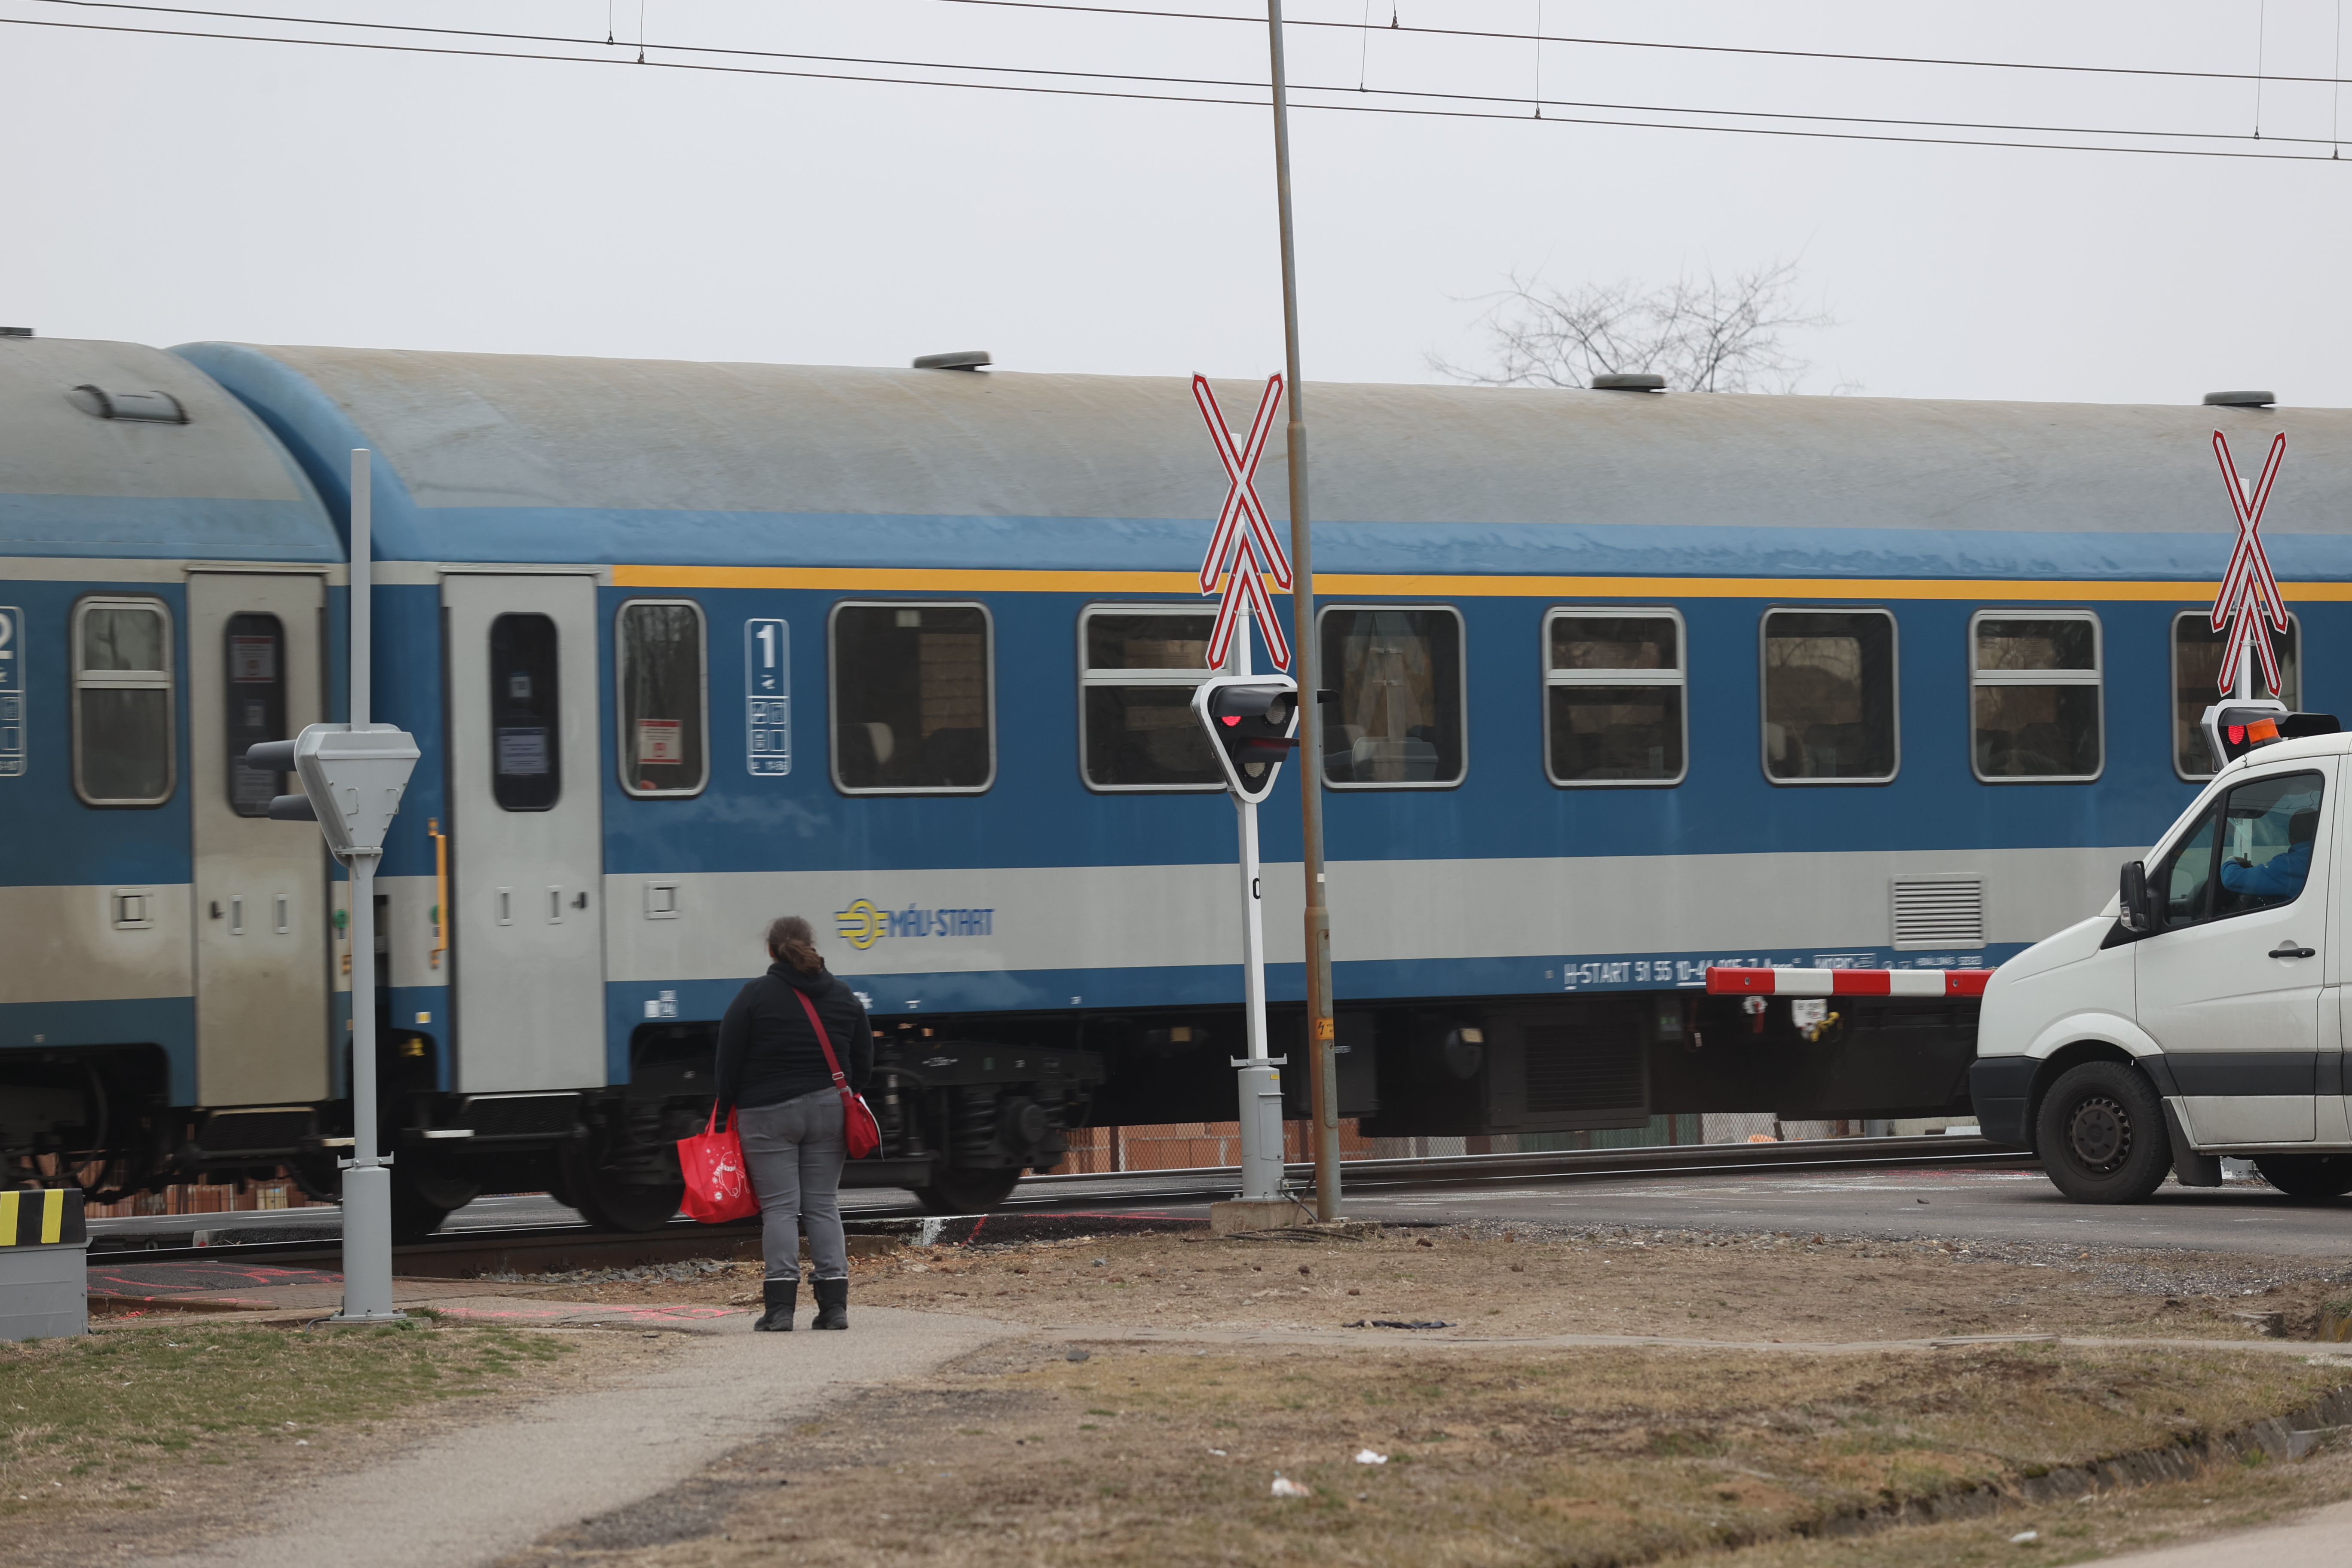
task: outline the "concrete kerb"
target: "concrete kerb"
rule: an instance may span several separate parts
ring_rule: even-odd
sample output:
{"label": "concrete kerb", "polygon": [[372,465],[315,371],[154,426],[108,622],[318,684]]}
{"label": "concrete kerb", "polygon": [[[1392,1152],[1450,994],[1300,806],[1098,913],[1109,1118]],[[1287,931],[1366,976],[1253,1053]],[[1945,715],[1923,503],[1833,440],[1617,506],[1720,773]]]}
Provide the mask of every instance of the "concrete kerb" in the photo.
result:
{"label": "concrete kerb", "polygon": [[2154,1349],[2302,1356],[2312,1363],[2352,1367],[2352,1352],[2317,1342],[2203,1340],[2191,1338],[2111,1338],[2047,1334],[1991,1335],[1868,1341],[1710,1340],[1692,1337],[1578,1334],[1509,1336],[1371,1328],[1303,1329],[1274,1326],[1155,1328],[1097,1324],[1058,1324],[1032,1329],[1030,1336],[1059,1343],[1102,1344],[1289,1345],[1382,1350],[1524,1351],[1651,1348],[1794,1354],[1851,1354],[2017,1346],[2051,1346],[2072,1350]]}

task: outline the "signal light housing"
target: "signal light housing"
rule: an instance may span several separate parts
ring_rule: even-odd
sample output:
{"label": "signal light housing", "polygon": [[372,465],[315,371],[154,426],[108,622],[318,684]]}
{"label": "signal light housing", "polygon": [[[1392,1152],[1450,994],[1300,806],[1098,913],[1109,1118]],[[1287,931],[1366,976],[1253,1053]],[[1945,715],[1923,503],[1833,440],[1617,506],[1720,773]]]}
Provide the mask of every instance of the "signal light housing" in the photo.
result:
{"label": "signal light housing", "polygon": [[2279,741],[2339,732],[2341,726],[2334,715],[2289,711],[2284,703],[2272,700],[2226,700],[2208,708],[2201,717],[2216,770],[2262,746]]}
{"label": "signal light housing", "polygon": [[1297,682],[1285,676],[1224,676],[1205,680],[1194,692],[1192,708],[1225,772],[1229,791],[1244,803],[1259,804],[1271,793],[1283,761],[1297,743],[1295,734],[1298,715]]}

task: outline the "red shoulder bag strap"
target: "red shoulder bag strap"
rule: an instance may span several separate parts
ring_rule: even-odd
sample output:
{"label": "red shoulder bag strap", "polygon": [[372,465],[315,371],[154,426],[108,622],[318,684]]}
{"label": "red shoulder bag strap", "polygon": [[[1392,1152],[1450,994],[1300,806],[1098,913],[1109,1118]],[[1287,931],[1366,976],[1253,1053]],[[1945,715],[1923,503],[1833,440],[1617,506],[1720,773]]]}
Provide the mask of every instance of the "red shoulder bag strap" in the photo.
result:
{"label": "red shoulder bag strap", "polygon": [[846,1091],[847,1088],[845,1076],[835,1055],[828,1035],[816,1010],[806,993],[793,987],[793,994],[806,1014],[827,1062],[835,1086]]}

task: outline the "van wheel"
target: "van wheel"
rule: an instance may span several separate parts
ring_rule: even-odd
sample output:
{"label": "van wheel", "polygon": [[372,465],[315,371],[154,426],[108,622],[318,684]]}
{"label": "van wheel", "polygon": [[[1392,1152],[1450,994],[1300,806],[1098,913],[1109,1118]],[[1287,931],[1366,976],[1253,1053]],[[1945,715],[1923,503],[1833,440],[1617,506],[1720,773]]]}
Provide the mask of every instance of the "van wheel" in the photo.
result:
{"label": "van wheel", "polygon": [[2254,1156],[2254,1164],[2265,1180],[2281,1192],[2296,1197],[2336,1198],[2352,1191],[2352,1154],[2334,1153],[2326,1154],[2265,1154]]}
{"label": "van wheel", "polygon": [[2145,1200],[2161,1184],[2173,1158],[2158,1098],[2150,1083],[2134,1068],[2113,1061],[2094,1061],[2063,1072],[2043,1099],[2036,1121],[2038,1152],[2053,1184],[2069,1198],[2083,1203],[2126,1204]]}

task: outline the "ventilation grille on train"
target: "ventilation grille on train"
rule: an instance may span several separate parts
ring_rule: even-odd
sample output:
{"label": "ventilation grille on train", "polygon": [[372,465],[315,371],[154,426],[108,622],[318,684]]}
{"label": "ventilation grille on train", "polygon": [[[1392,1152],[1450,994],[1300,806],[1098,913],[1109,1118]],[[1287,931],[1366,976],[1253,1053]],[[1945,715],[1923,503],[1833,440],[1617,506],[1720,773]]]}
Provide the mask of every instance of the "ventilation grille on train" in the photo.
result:
{"label": "ventilation grille on train", "polygon": [[1529,1025],[1523,1029],[1526,1107],[1530,1115],[1640,1110],[1645,1103],[1642,1031],[1636,1018],[1617,1018],[1580,1025]]}
{"label": "ventilation grille on train", "polygon": [[1983,884],[1979,877],[1897,878],[1892,884],[1893,947],[1898,950],[1982,947],[1984,941]]}

